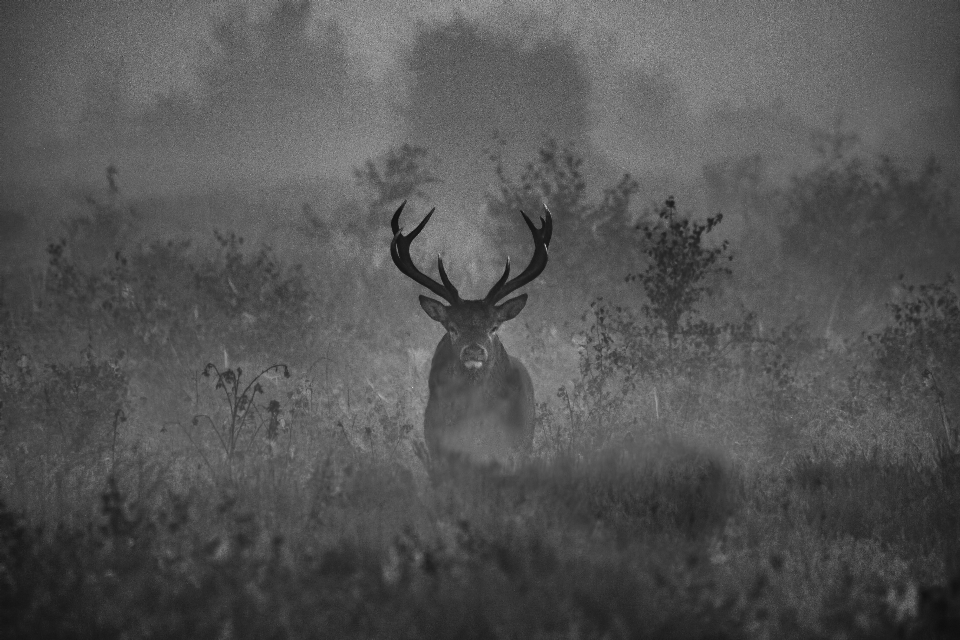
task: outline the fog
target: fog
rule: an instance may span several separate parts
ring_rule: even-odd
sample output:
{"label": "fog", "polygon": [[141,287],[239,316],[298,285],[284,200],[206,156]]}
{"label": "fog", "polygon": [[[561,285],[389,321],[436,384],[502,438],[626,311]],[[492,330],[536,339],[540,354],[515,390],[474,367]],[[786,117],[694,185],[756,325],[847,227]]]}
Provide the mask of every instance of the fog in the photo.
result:
{"label": "fog", "polygon": [[698,4],[679,9],[668,3],[603,2],[427,3],[344,3],[50,2],[4,4],[2,19],[2,205],[47,229],[53,216],[69,213],[106,190],[105,168],[114,165],[121,195],[147,213],[142,225],[156,233],[207,233],[211,227],[249,226],[266,231],[288,224],[306,203],[332,220],[340,203],[362,197],[351,176],[353,168],[403,142],[424,146],[431,153],[441,180],[410,215],[434,205],[440,210],[426,244],[457,234],[465,241],[467,259],[484,249],[478,214],[494,180],[489,151],[500,147],[508,170],[518,171],[548,137],[573,145],[583,157],[588,186],[595,192],[627,171],[639,179],[642,189],[632,206],[638,210],[675,193],[685,208],[701,216],[731,205],[705,182],[705,167],[756,157],[762,180],[777,185],[815,160],[815,137],[831,132],[855,136],[863,153],[888,153],[910,165],[932,154],[955,176],[960,146],[960,10],[949,2],[907,7],[901,3],[762,3]]}

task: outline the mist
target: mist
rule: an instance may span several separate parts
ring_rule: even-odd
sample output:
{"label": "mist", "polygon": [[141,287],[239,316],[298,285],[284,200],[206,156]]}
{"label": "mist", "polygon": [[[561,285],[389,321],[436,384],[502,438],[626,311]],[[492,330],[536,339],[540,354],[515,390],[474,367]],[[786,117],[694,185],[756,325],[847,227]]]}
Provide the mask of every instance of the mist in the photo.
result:
{"label": "mist", "polygon": [[[480,4],[432,9],[414,4],[405,16],[373,3],[356,12],[338,4],[227,5],[214,12],[185,1],[169,12],[139,3],[49,3],[5,7],[3,131],[3,180],[32,182],[55,188],[68,181],[99,183],[104,165],[111,162],[122,169],[126,188],[137,194],[174,193],[240,183],[268,184],[349,174],[350,166],[410,137],[433,148],[454,192],[483,186],[483,148],[496,130],[509,138],[521,158],[545,135],[579,143],[586,154],[618,169],[696,181],[701,166],[719,158],[759,153],[788,170],[802,164],[811,131],[830,129],[839,119],[868,145],[902,157],[952,156],[960,98],[957,49],[960,17],[951,3],[929,3],[916,12],[891,3],[839,10],[815,4],[800,9],[769,5],[756,12],[742,4],[683,12],[611,2],[591,10],[566,2],[541,11],[521,4],[496,9]],[[476,192],[458,197],[477,203]]]}
{"label": "mist", "polygon": [[0,505],[0,637],[333,637],[960,637],[960,287],[960,11],[956,2],[732,2],[348,0],[39,0],[0,3]]}
{"label": "mist", "polygon": [[[8,247],[16,236],[38,247],[57,232],[56,220],[110,196],[106,170],[124,205],[136,209],[141,236],[209,238],[210,229],[241,229],[249,237],[280,245],[298,259],[309,259],[310,245],[299,241],[304,206],[335,228],[349,228],[369,195],[354,179],[353,169],[403,143],[425,148],[438,179],[407,210],[411,219],[435,206],[440,211],[422,240],[422,254],[442,252],[472,287],[481,288],[495,276],[504,257],[484,217],[488,199],[497,189],[491,154],[498,154],[508,175],[518,173],[548,139],[570,146],[579,155],[590,198],[628,172],[640,185],[629,206],[633,220],[650,213],[667,195],[676,195],[685,211],[697,217],[725,211],[728,234],[737,237],[749,212],[717,167],[751,166],[754,198],[790,184],[791,177],[815,165],[828,138],[855,140],[848,151],[868,157],[886,153],[911,168],[934,155],[950,183],[957,172],[960,135],[960,12],[947,2],[908,12],[895,2],[838,9],[827,5],[695,7],[684,13],[664,6],[611,2],[589,8],[565,1],[551,5],[411,4],[409,13],[385,5],[305,2],[218,4],[179,2],[171,9],[138,3],[45,3],[4,7],[2,121],[2,206],[24,224],[6,226]],[[768,209],[753,215],[775,252],[781,223]],[[361,262],[383,264],[382,256],[359,255]]]}

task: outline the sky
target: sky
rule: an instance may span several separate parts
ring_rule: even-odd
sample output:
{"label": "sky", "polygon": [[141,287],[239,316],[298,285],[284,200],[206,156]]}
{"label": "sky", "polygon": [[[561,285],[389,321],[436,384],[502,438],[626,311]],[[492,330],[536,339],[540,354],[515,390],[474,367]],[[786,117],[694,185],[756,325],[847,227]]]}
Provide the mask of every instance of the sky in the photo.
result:
{"label": "sky", "polygon": [[599,180],[626,172],[643,177],[653,191],[679,190],[702,179],[704,165],[759,153],[772,175],[782,177],[811,160],[811,134],[838,129],[859,135],[863,149],[913,161],[935,153],[955,176],[960,161],[960,2],[839,1],[639,2],[635,0],[456,2],[438,0],[318,2],[208,2],[196,0],[13,0],[0,4],[0,146],[0,178],[6,201],[28,185],[62,191],[104,181],[104,167],[115,164],[126,193],[147,197],[254,185],[258,188],[330,178],[348,181],[353,167],[405,141],[426,146],[439,160],[445,184],[435,196],[440,206],[478,210],[493,178],[486,156],[495,132],[505,140],[509,162],[529,159],[547,136],[576,145]]}

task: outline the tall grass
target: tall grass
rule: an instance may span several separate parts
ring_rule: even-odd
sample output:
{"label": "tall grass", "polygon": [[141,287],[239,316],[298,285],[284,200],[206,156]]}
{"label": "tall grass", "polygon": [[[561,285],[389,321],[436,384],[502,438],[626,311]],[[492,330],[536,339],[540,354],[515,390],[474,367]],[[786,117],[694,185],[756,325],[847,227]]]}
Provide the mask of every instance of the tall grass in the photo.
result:
{"label": "tall grass", "polygon": [[[73,260],[70,240],[52,246],[42,305],[4,313],[0,363],[0,637],[356,637],[947,638],[958,630],[960,587],[960,477],[955,454],[941,443],[955,363],[929,345],[952,345],[950,285],[916,289],[921,302],[896,308],[888,329],[839,349],[811,337],[800,324],[766,332],[750,314],[720,320],[706,314],[681,290],[725,275],[711,268],[724,252],[696,244],[713,226],[679,224],[672,203],[666,232],[650,235],[650,254],[664,260],[635,281],[656,289],[659,303],[644,310],[594,300],[572,310],[565,328],[519,344],[516,354],[558,385],[540,397],[535,455],[513,468],[457,467],[429,478],[417,456],[427,364],[407,350],[416,325],[387,314],[356,319],[315,292],[347,280],[347,268],[315,281],[265,248],[249,251],[235,235],[219,235],[216,257],[168,242],[125,249],[98,262]],[[700,269],[676,287],[659,277],[678,257],[655,243],[685,242]],[[938,376],[939,394],[924,385],[923,366]],[[390,296],[389,286],[373,282],[365,295]],[[556,374],[565,352],[574,354],[570,369]]]}

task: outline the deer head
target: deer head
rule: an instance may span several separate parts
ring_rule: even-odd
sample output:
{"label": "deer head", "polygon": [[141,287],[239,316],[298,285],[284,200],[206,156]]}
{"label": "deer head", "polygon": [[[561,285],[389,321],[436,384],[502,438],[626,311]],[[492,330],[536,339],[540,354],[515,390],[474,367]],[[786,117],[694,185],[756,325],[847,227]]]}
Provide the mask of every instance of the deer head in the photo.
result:
{"label": "deer head", "polygon": [[510,280],[510,261],[508,257],[503,274],[482,300],[463,300],[449,279],[440,256],[436,259],[441,282],[437,282],[417,269],[410,256],[410,245],[434,214],[435,208],[407,235],[403,235],[399,220],[405,202],[398,207],[390,223],[394,236],[391,246],[391,257],[401,272],[427,288],[448,303],[447,305],[426,296],[419,296],[420,305],[430,318],[440,323],[446,330],[452,353],[457,355],[461,369],[475,376],[480,376],[502,364],[505,357],[499,357],[502,348],[495,334],[501,324],[517,316],[526,304],[527,294],[521,294],[500,304],[498,302],[516,290],[532,281],[542,273],[548,261],[548,247],[552,233],[552,216],[545,206],[545,216],[540,219],[541,225],[539,230],[521,210],[523,218],[531,232],[535,246],[534,255],[524,271]]}

